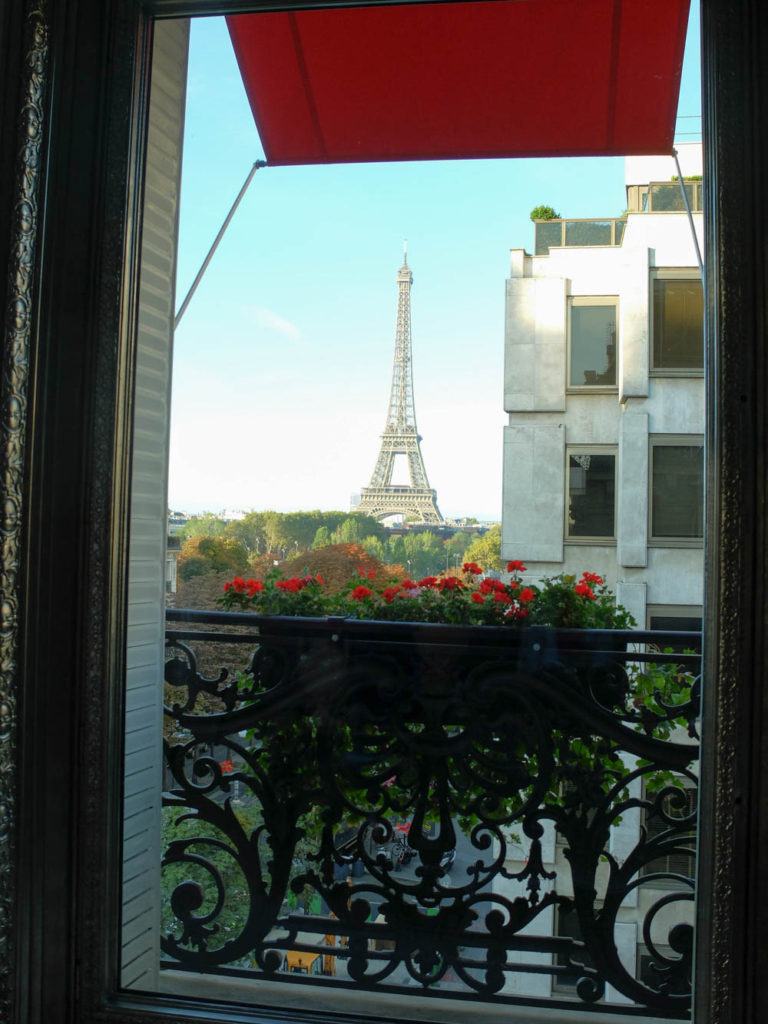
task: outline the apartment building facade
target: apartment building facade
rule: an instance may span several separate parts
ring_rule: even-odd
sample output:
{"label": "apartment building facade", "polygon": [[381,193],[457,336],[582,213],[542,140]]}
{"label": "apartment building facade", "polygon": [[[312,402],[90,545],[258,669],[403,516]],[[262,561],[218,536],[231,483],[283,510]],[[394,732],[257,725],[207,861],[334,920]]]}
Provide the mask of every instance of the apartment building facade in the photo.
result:
{"label": "apartment building facade", "polygon": [[[626,162],[627,213],[618,219],[537,221],[535,254],[513,248],[506,290],[505,353],[505,408],[510,420],[505,430],[502,555],[525,561],[531,579],[586,570],[602,574],[641,628],[700,630],[703,594],[703,453],[704,449],[703,308],[698,249],[702,248],[701,147],[688,144],[679,155],[691,218],[687,214],[673,157],[629,158]],[[619,912],[614,931],[617,952],[628,973],[653,985],[653,959],[641,931],[651,908],[678,884],[664,878],[640,883]],[[626,813],[610,835],[609,852],[621,864],[638,842],[641,824],[652,831],[657,826],[636,807]],[[691,906],[684,899],[670,900],[661,915],[652,915],[655,951],[674,957],[666,944],[673,925],[692,922]],[[531,975],[521,983],[527,993],[541,997],[573,991],[578,975]],[[561,843],[550,826],[542,843],[544,864],[562,884],[571,876]],[[578,936],[575,919],[552,911],[534,924],[538,934]],[[693,858],[680,856],[652,864],[654,873],[693,874]],[[511,852],[510,872],[522,870],[527,852],[525,845]],[[608,991],[608,1002],[625,1002],[618,992]],[[639,779],[630,796],[643,798]]]}
{"label": "apartment building facade", "polygon": [[691,216],[686,213],[673,157],[631,158],[626,160],[627,214],[616,219],[536,222],[536,255],[513,248],[506,294],[504,403],[509,419],[504,438],[502,555],[524,560],[533,578],[589,570],[604,576],[641,627],[699,629],[703,589],[703,472],[704,386],[701,276],[693,231],[703,248],[700,145],[680,146],[680,159]]}

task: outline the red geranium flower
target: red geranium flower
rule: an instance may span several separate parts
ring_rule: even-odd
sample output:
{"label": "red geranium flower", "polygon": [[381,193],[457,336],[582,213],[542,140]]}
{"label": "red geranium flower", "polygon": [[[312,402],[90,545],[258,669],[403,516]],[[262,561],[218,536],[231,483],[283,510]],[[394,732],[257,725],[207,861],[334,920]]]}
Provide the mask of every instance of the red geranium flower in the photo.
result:
{"label": "red geranium flower", "polygon": [[360,601],[372,595],[372,591],[367,587],[360,585],[353,589],[350,596],[354,600]]}
{"label": "red geranium flower", "polygon": [[458,577],[446,577],[439,581],[438,586],[441,591],[446,590],[464,589],[465,586]]}
{"label": "red geranium flower", "polygon": [[228,581],[224,583],[224,591],[225,593],[232,589],[233,585],[231,582]]}
{"label": "red geranium flower", "polygon": [[474,575],[478,575],[482,574],[482,569],[476,563],[464,562],[462,568],[463,572],[469,574]]}
{"label": "red geranium flower", "polygon": [[418,586],[424,588],[434,588],[437,584],[437,578],[433,576],[429,576],[419,581]]}
{"label": "red geranium flower", "polygon": [[535,596],[535,592],[530,588],[523,588],[518,596],[518,600],[523,604],[530,602]]}
{"label": "red geranium flower", "polygon": [[514,560],[509,562],[508,561],[507,570],[509,572],[526,572],[526,566],[519,560]]}
{"label": "red geranium flower", "polygon": [[296,593],[306,585],[303,580],[294,577],[286,580],[278,580],[275,584],[276,589],[279,589],[293,593]]}
{"label": "red geranium flower", "polygon": [[407,579],[402,582],[402,588],[405,590],[411,590],[418,589],[418,585],[412,581]]}
{"label": "red geranium flower", "polygon": [[595,595],[587,583],[581,582],[575,586],[575,593],[580,596],[586,597],[591,599],[595,599]]}
{"label": "red geranium flower", "polygon": [[512,600],[506,592],[502,590],[495,590],[494,595],[494,601],[498,603],[511,604]]}
{"label": "red geranium flower", "polygon": [[591,584],[601,585],[604,583],[604,579],[599,575],[594,573],[588,572],[584,572],[582,575],[582,580],[587,583],[593,583]]}
{"label": "red geranium flower", "polygon": [[243,593],[246,588],[246,582],[243,578],[239,577],[235,577],[233,580],[233,587],[237,593]]}
{"label": "red geranium flower", "polygon": [[261,580],[249,579],[247,582],[248,592],[248,596],[251,597],[265,589],[265,583]]}
{"label": "red geranium flower", "polygon": [[472,601],[479,604],[484,604],[484,599],[482,595],[478,592],[473,592],[471,596]]}

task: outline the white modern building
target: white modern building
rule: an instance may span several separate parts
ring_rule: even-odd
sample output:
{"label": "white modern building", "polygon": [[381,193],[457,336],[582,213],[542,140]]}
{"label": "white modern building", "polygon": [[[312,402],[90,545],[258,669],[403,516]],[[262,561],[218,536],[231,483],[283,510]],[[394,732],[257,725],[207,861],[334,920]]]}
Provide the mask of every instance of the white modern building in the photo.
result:
{"label": "white modern building", "polygon": [[[627,214],[620,219],[536,221],[535,255],[513,248],[506,294],[504,401],[510,424],[505,428],[502,557],[523,560],[532,579],[587,570],[602,574],[642,628],[700,629],[703,588],[703,450],[704,408],[702,294],[699,260],[693,230],[702,249],[701,152],[699,144],[680,147],[679,156],[692,218],[686,212],[673,157],[631,158],[626,161]],[[643,977],[651,959],[642,937],[642,923],[651,905],[665,893],[641,883],[621,910],[614,934],[619,956],[630,973]],[[610,851],[621,863],[638,840],[641,815],[633,808],[611,834]],[[556,871],[558,892],[567,892],[569,866],[552,828],[543,839],[544,868]],[[555,981],[543,974],[516,982],[522,991],[540,996],[563,994],[574,988],[576,976]],[[691,919],[689,909],[676,902],[654,921],[654,940],[663,952],[671,925]],[[562,919],[550,911],[535,920],[536,933],[574,936],[575,917]],[[678,856],[653,868],[691,873],[691,860]],[[521,871],[527,854],[526,846],[512,852],[509,871]],[[616,991],[607,992],[608,1001],[626,1001]],[[640,797],[639,782],[631,794]]]}
{"label": "white modern building", "polygon": [[[502,557],[523,559],[533,577],[588,570],[603,574],[641,627],[699,628],[703,585],[703,455],[704,401],[701,276],[697,251],[672,156],[626,159],[627,214],[621,219],[536,221],[535,255],[513,248],[506,294],[504,401],[510,424],[505,428]],[[679,157],[699,248],[703,246],[701,203],[701,148],[698,144],[680,146]]]}

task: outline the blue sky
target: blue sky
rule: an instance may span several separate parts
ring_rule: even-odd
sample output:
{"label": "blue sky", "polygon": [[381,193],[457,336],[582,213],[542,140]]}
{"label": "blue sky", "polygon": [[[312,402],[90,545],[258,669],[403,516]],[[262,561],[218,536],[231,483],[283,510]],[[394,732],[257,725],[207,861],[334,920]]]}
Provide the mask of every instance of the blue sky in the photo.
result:
{"label": "blue sky", "polygon": [[[567,217],[614,217],[625,210],[623,159],[577,159],[438,162],[270,168],[258,171],[175,335],[169,506],[183,510],[344,508],[371,476],[387,411],[393,357],[397,271],[406,237],[413,276],[412,317],[415,407],[427,472],[443,513],[498,521],[501,511],[502,392],[504,293],[510,248],[533,248],[532,207],[548,203]],[[207,18],[192,23],[181,206],[177,304],[181,302],[252,163],[263,154],[223,19]],[[699,43],[696,17],[689,30],[679,110],[678,141],[694,141],[700,128]]]}

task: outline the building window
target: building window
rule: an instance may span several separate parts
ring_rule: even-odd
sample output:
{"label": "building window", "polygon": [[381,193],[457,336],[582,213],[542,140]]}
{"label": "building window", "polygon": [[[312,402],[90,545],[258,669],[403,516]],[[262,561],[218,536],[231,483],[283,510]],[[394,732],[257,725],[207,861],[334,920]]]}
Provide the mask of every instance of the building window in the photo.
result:
{"label": "building window", "polygon": [[678,437],[665,437],[651,440],[650,465],[651,480],[650,525],[650,540],[663,543],[699,542],[703,540],[704,489],[703,466],[703,442],[702,438]]}
{"label": "building window", "polygon": [[583,947],[583,938],[576,911],[564,912],[558,907],[555,911],[555,935],[559,938],[568,938],[579,944],[581,948],[572,949],[570,955],[565,951],[558,950],[554,955],[554,963],[556,967],[561,969],[562,973],[556,973],[553,978],[553,989],[562,991],[573,990],[579,980],[584,974],[584,967],[589,968],[594,967],[592,959]]}
{"label": "building window", "polygon": [[568,388],[616,387],[617,299],[604,297],[572,297],[569,303],[568,366]]}
{"label": "building window", "polygon": [[[676,839],[678,849],[674,852],[663,855],[643,864],[639,872],[641,876],[660,875],[652,881],[657,888],[680,888],[680,883],[673,876],[680,876],[693,879],[695,871],[695,818],[697,799],[697,790],[691,785],[685,786],[679,776],[674,784],[679,785],[681,799],[679,803],[668,799],[664,801],[664,812],[670,818],[681,823],[678,827],[682,830],[678,836],[672,831],[676,826],[666,821],[657,813],[645,811],[642,816],[646,843],[651,843],[660,837],[669,834],[670,839]],[[646,799],[653,799],[654,794],[646,792]]]}
{"label": "building window", "polygon": [[616,455],[615,450],[595,447],[568,448],[567,458],[568,462],[566,506],[567,510],[566,537],[570,540],[613,540],[615,536],[615,497]]}
{"label": "building window", "polygon": [[[702,629],[702,606],[690,605],[649,605],[646,610],[647,618],[647,628],[651,630],[691,632],[700,633]],[[665,641],[663,645],[664,649],[670,649],[676,653],[682,653],[687,650],[692,650],[696,653],[700,653],[701,648],[700,644],[676,644]]]}
{"label": "building window", "polygon": [[699,373],[703,371],[703,293],[700,277],[696,269],[655,269],[651,274],[651,326],[652,330],[651,359],[651,370],[660,373]]}

